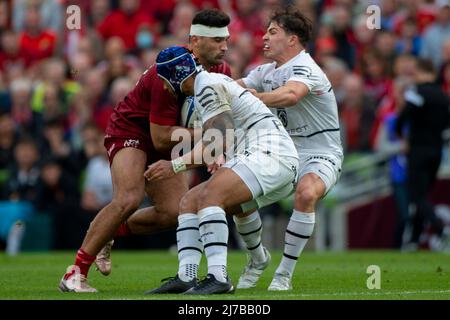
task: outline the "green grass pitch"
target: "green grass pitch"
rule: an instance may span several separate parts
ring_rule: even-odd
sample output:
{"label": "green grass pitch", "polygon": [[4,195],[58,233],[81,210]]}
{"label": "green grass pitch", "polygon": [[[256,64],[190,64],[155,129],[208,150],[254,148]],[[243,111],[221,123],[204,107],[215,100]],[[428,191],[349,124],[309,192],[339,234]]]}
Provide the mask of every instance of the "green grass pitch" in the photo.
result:
{"label": "green grass pitch", "polygon": [[[305,252],[298,262],[292,291],[275,293],[266,291],[275,269],[281,258],[281,252],[272,252],[272,262],[261,278],[256,288],[247,290],[237,290],[234,294],[213,296],[143,295],[143,291],[159,286],[161,278],[175,275],[178,268],[176,254],[165,251],[113,251],[113,270],[110,276],[104,277],[92,268],[89,275],[90,283],[101,292],[94,294],[84,294],[62,293],[58,291],[57,285],[65,270],[74,260],[75,252],[23,253],[15,257],[0,255],[0,299],[49,299],[53,300],[66,299],[99,299],[103,300],[116,299],[186,300],[193,299],[250,300],[254,299],[266,300],[353,299],[450,299],[450,255],[426,252],[404,254],[391,251],[354,251],[343,253],[323,253]],[[229,273],[235,285],[246,260],[245,253],[238,251],[230,251],[228,257]],[[367,268],[371,265],[380,266],[381,288],[369,290],[367,286],[368,275]],[[205,275],[205,259],[202,259],[201,277]]]}

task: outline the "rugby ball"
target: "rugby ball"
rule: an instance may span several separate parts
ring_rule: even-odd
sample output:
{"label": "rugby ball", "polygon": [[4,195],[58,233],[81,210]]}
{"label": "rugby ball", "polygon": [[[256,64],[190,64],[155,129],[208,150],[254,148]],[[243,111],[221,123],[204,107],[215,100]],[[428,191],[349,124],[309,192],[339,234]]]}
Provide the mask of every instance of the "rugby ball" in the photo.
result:
{"label": "rugby ball", "polygon": [[199,127],[200,122],[198,116],[198,115],[195,109],[194,98],[193,96],[189,96],[187,97],[186,97],[181,109],[180,125],[187,128],[195,128]]}

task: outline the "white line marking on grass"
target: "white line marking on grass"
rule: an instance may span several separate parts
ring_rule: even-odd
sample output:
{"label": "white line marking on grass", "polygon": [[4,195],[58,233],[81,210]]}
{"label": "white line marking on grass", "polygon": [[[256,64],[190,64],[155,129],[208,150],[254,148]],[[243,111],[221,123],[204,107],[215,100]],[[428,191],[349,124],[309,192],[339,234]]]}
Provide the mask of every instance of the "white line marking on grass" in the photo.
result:
{"label": "white line marking on grass", "polygon": [[[334,297],[349,297],[353,296],[357,297],[367,296],[365,297],[376,296],[382,296],[405,295],[428,294],[446,294],[450,293],[450,290],[417,290],[413,291],[397,291],[375,292],[352,292],[344,293],[346,292],[331,293],[323,292],[325,293],[305,294],[299,294],[278,292],[279,294],[278,299],[273,299],[273,293],[274,292],[270,292],[247,294],[240,294],[238,291],[237,293],[223,296],[223,300],[232,299],[241,300],[245,299],[250,300],[255,299],[255,294],[259,300],[271,297],[272,299],[266,299],[269,300],[283,300],[283,298],[289,298],[296,297],[298,298],[336,296]],[[148,300],[173,300],[167,297],[159,297],[153,296]],[[193,300],[204,299],[208,299],[206,295],[201,296],[192,296]],[[150,296],[147,297],[142,299],[148,299]],[[178,299],[176,296],[173,298]],[[126,301],[129,298],[125,298]]]}
{"label": "white line marking on grass", "polygon": [[[325,293],[309,294],[294,294],[292,293],[288,294],[284,294],[280,291],[280,298],[287,297],[309,297],[332,296],[372,296],[395,295],[403,295],[426,294],[441,294],[450,293],[450,290],[417,290],[415,291],[397,291],[375,292],[352,292],[344,293],[346,292],[333,293],[329,293],[323,292]],[[254,295],[244,295],[237,293],[235,294],[240,298],[244,298],[248,297],[249,298],[254,297]],[[266,294],[259,294],[260,296],[264,296]],[[267,294],[271,296],[273,294]]]}

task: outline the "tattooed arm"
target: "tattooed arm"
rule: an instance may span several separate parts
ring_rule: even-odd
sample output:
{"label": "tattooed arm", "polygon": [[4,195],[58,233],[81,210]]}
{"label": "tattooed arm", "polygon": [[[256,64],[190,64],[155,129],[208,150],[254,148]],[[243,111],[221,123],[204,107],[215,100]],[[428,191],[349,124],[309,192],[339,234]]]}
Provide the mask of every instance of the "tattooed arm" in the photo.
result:
{"label": "tattooed arm", "polygon": [[[190,152],[172,161],[161,160],[149,166],[144,175],[149,181],[154,181],[170,177],[179,172],[208,164],[208,171],[214,173],[225,161],[223,156],[226,152],[226,148],[231,146],[234,138],[234,131],[230,134],[230,130],[234,129],[234,124],[231,111],[225,111],[207,120],[203,126],[203,136],[202,140],[198,142]],[[227,138],[231,140],[227,142]]]}

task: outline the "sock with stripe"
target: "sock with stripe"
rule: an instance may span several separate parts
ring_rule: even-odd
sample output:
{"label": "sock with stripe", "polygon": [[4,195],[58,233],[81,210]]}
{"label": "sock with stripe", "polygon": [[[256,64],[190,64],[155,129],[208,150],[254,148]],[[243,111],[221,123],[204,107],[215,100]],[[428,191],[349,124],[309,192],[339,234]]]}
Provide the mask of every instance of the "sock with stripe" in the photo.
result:
{"label": "sock with stripe", "polygon": [[287,274],[292,277],[298,258],[300,255],[308,240],[312,234],[315,222],[315,213],[304,213],[294,209],[286,230],[285,237],[285,243],[283,256],[281,262],[276,271],[276,273]]}
{"label": "sock with stripe", "polygon": [[229,232],[225,214],[225,211],[221,208],[217,206],[211,206],[198,211],[200,234],[208,264],[208,273],[213,274],[218,281],[225,282],[227,281],[227,271],[226,267],[227,263],[227,249]]}
{"label": "sock with stripe", "polygon": [[256,211],[249,215],[250,216],[242,217],[233,216],[234,221],[238,232],[242,238],[253,261],[257,263],[265,262],[266,257],[261,243],[262,227],[262,223],[259,212]]}
{"label": "sock with stripe", "polygon": [[177,241],[179,265],[178,275],[181,280],[188,282],[198,277],[198,270],[202,255],[203,247],[200,237],[198,215],[191,213],[178,215]]}
{"label": "sock with stripe", "polygon": [[[97,257],[95,256],[90,255],[80,248],[77,253],[75,262],[75,266],[78,267],[79,272],[86,277],[87,277],[89,270],[90,267]],[[74,268],[72,273],[76,271]],[[66,276],[68,275],[67,273]]]}

